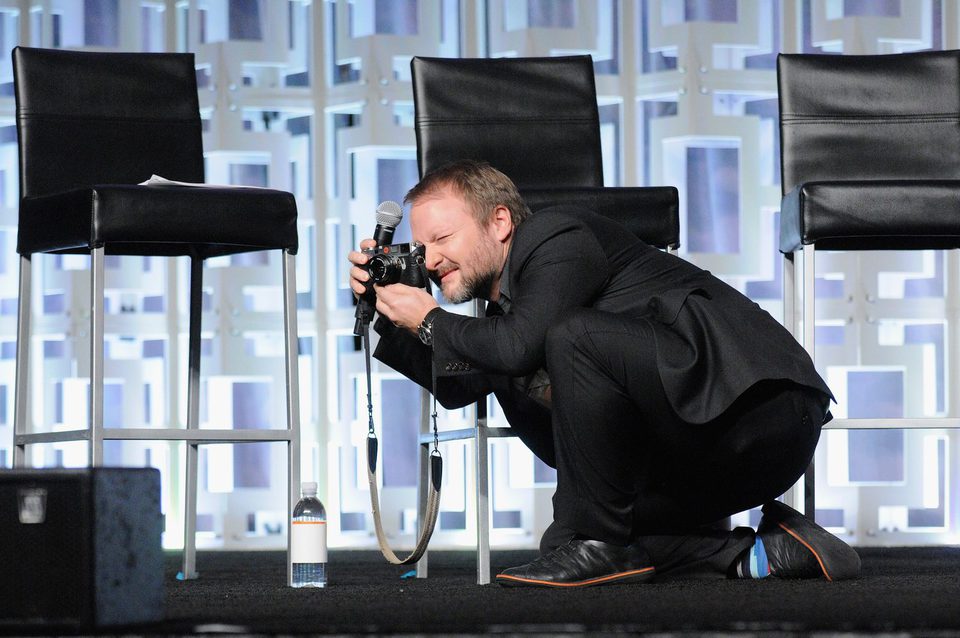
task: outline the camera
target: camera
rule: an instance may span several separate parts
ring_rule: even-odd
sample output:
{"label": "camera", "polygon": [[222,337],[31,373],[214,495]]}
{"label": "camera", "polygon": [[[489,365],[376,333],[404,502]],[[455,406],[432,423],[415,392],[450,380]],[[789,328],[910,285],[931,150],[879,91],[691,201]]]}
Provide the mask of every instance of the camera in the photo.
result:
{"label": "camera", "polygon": [[425,247],[421,244],[415,242],[411,244],[406,243],[384,246],[379,246],[361,251],[370,257],[365,267],[373,284],[384,285],[398,283],[419,288],[428,288],[428,277],[425,265]]}

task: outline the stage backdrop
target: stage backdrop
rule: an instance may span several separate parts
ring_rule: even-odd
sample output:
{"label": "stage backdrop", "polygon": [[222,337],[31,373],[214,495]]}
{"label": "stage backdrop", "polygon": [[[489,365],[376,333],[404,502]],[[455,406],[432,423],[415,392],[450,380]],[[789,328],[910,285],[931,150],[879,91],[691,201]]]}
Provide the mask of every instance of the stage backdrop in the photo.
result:
{"label": "stage backdrop", "polygon": [[[17,167],[10,51],[15,44],[103,51],[191,51],[196,53],[208,182],[275,187],[296,193],[300,215],[301,251],[297,258],[304,480],[319,480],[334,546],[374,546],[362,457],[366,426],[362,355],[352,334],[353,311],[344,252],[372,231],[377,202],[400,199],[417,178],[409,65],[410,56],[542,56],[590,52],[596,63],[606,182],[611,185],[675,185],[680,189],[682,256],[720,276],[780,318],[781,269],[776,240],[780,197],[775,62],[777,51],[866,54],[958,47],[960,8],[954,0],[0,0],[0,465],[11,465],[17,273]],[[957,255],[933,253],[826,254],[818,260],[818,359],[839,401],[834,414],[849,416],[957,415],[957,397],[946,390],[959,377]],[[942,430],[826,432],[817,455],[818,519],[857,545],[958,542],[958,436]],[[204,427],[281,428],[284,405],[278,256],[257,254],[207,262],[201,419]],[[107,258],[106,418],[108,427],[158,427],[185,422],[185,385],[173,383],[186,367],[186,262],[148,258]],[[88,259],[46,256],[35,260],[33,420],[40,430],[76,427],[86,419]],[[284,544],[285,452],[280,444],[203,447],[199,507],[201,547],[280,547]],[[378,365],[374,381],[375,414],[382,432],[384,521],[396,544],[410,543],[415,519],[417,388],[392,371]],[[555,474],[512,439],[491,444],[493,545],[533,547],[550,518]],[[167,547],[182,543],[183,445],[113,441],[105,446],[108,464],[157,466],[162,472]],[[447,467],[436,547],[470,546],[474,538],[472,443],[445,444]],[[82,444],[37,445],[29,456],[37,466],[77,466],[86,458]],[[443,429],[471,425],[471,409],[440,412]],[[491,425],[504,425],[498,407],[490,402]],[[757,512],[746,512],[734,522],[755,523]],[[404,222],[395,240],[410,238]]]}

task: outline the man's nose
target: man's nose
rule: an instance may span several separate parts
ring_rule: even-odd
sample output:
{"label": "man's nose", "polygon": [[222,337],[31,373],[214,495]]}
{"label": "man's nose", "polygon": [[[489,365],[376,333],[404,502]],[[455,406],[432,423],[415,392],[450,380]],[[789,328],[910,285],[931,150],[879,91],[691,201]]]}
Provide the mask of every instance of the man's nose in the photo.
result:
{"label": "man's nose", "polygon": [[437,251],[426,247],[425,252],[425,264],[428,270],[432,271],[437,270],[438,266],[442,263],[442,258]]}

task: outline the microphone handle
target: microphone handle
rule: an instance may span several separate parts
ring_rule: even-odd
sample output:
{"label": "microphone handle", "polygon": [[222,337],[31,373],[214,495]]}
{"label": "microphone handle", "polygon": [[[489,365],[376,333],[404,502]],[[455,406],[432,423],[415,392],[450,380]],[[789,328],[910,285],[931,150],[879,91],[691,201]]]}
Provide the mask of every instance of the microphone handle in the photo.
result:
{"label": "microphone handle", "polygon": [[394,235],[395,227],[383,226],[378,224],[375,229],[373,238],[375,241],[378,247],[389,245]]}

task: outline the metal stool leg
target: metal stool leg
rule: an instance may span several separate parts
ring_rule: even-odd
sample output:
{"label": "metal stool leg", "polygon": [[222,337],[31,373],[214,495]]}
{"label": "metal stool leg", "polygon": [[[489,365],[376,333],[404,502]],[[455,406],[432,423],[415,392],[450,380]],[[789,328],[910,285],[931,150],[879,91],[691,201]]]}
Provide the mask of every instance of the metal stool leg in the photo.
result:
{"label": "metal stool leg", "polygon": [[31,255],[21,255],[20,259],[18,305],[16,364],[15,371],[14,438],[13,467],[24,467],[26,463],[26,445],[17,441],[18,436],[26,433],[30,422],[29,413],[29,362],[31,343],[31,324],[32,295],[31,288],[32,266]]}
{"label": "metal stool leg", "polygon": [[[806,244],[803,248],[803,294],[802,299],[803,345],[812,360],[816,362],[815,355],[815,246]],[[816,493],[814,460],[812,460],[805,473],[804,507],[803,511],[808,518],[815,521],[815,499]]]}
{"label": "metal stool leg", "polygon": [[[425,518],[426,518],[428,495],[430,480],[430,449],[429,444],[423,442],[424,436],[430,431],[431,395],[425,388],[420,389],[420,420],[419,431],[421,438],[418,457],[418,467],[417,520],[416,533],[418,538]],[[429,573],[428,564],[429,549],[425,551],[416,565],[416,578],[427,578]]]}
{"label": "metal stool leg", "polygon": [[91,299],[90,362],[89,423],[90,432],[89,447],[89,466],[94,467],[103,465],[103,415],[104,375],[104,273],[105,250],[102,246],[92,250],[91,279]]}
{"label": "metal stool leg", "polygon": [[[798,342],[802,339],[798,333],[799,325],[797,319],[797,301],[796,297],[797,259],[796,253],[783,254],[782,263],[783,295],[783,325]],[[803,498],[804,500],[805,478],[801,477],[784,495],[784,500],[786,504],[800,511],[804,509]]]}
{"label": "metal stool leg", "polygon": [[[203,261],[200,257],[191,256],[189,316],[188,357],[187,430],[199,429],[200,359],[202,312],[202,293]],[[184,579],[192,579],[198,576],[196,569],[196,533],[199,444],[189,441],[186,444],[186,474],[184,500],[184,545],[182,569],[179,578]]]}
{"label": "metal stool leg", "polygon": [[[294,254],[284,250],[282,270],[283,277],[284,317],[286,383],[287,423],[289,437],[288,444],[288,521],[292,520],[293,509],[299,497],[300,469],[300,416],[299,403],[298,344],[296,284],[296,271]],[[288,532],[287,539],[287,582],[292,585],[291,539]]]}
{"label": "metal stool leg", "polygon": [[476,405],[476,433],[475,437],[476,449],[477,510],[477,584],[490,584],[490,522],[489,499],[489,453],[487,425],[486,400],[481,400]]}

